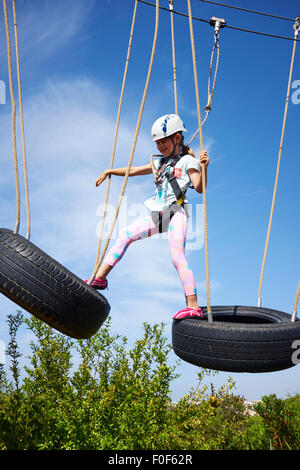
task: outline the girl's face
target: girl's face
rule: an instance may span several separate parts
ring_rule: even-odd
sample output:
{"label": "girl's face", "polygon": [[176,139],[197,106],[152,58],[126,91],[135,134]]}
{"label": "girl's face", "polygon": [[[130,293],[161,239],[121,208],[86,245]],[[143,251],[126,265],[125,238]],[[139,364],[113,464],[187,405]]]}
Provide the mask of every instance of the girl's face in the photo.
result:
{"label": "girl's face", "polygon": [[[178,146],[176,145],[180,143],[182,137],[181,134],[177,133],[177,134],[164,138],[160,139],[156,141],[157,149],[158,149],[160,153],[164,155],[164,157],[168,157],[173,151],[174,146]],[[178,149],[178,154],[179,152],[179,146],[175,150],[175,154],[177,154],[176,152]]]}

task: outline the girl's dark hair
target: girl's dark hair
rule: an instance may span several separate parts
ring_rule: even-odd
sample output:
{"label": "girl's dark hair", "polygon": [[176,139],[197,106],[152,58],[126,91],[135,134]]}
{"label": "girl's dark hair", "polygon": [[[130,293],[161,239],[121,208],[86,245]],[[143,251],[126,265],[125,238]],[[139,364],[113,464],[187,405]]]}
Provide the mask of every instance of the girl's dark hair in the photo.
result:
{"label": "girl's dark hair", "polygon": [[[171,137],[177,133],[181,134],[182,138],[181,143],[180,141],[181,151],[180,153],[182,156],[188,154],[195,158],[196,158],[195,154],[189,146],[184,144],[184,137],[182,134],[182,132],[177,132],[168,137]],[[168,159],[168,157],[163,157],[165,158],[161,158],[159,165],[158,171],[159,171],[161,167]]]}
{"label": "girl's dark hair", "polygon": [[188,146],[190,145],[185,145],[184,142],[184,137],[181,132],[182,137],[181,146],[181,154],[184,155],[188,154],[195,158],[196,158],[194,153],[190,147]]}

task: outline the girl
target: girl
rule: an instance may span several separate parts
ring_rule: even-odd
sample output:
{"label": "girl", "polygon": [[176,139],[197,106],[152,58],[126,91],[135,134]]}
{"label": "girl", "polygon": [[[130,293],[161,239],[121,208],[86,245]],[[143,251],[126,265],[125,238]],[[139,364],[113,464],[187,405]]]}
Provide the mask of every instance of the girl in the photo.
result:
{"label": "girl", "polygon": [[[110,249],[98,271],[91,285],[95,288],[101,290],[107,287],[107,275],[124,254],[128,246],[134,241],[151,236],[160,232],[167,231],[171,256],[184,290],[187,307],[174,315],[173,319],[181,319],[189,316],[194,317],[204,317],[198,303],[194,275],[187,262],[184,251],[187,229],[188,212],[185,203],[185,194],[191,183],[197,192],[202,193],[202,186],[201,163],[205,164],[206,182],[207,180],[207,167],[209,163],[209,158],[206,151],[201,152],[199,160],[194,157],[189,147],[185,146],[182,133],[186,131],[184,124],[178,115],[170,114],[157,118],[152,127],[152,138],[163,157],[160,162],[154,161],[156,172],[156,188],[155,196],[145,201],[145,205],[151,210],[151,215],[135,221],[126,228],[122,230],[114,246]],[[96,186],[100,185],[108,175],[114,175],[125,176],[126,168],[105,170],[96,182]],[[152,167],[150,163],[146,165],[131,168],[129,176],[146,175],[152,173]]]}

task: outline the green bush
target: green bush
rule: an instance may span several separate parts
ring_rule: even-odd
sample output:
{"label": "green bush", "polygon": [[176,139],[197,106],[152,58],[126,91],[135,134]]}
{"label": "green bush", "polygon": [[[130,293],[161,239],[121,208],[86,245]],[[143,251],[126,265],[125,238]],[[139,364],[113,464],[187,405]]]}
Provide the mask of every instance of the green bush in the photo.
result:
{"label": "green bush", "polygon": [[[200,369],[198,386],[190,391],[176,404],[171,402],[170,394],[171,384],[178,376],[176,371],[178,363],[169,366],[169,355],[171,348],[163,334],[164,324],[151,326],[145,322],[142,337],[129,349],[126,338],[112,333],[109,319],[92,339],[75,341],[57,332],[35,318],[26,319],[19,313],[7,316],[10,338],[7,350],[9,370],[5,371],[0,363],[0,450],[45,449],[75,449],[120,450],[157,449],[161,450],[236,449],[268,449],[271,445],[273,449],[299,448],[300,400],[294,397],[284,401],[272,396],[263,398],[257,409],[258,416],[249,419],[244,413],[243,398],[233,394],[234,384],[230,378],[218,391],[212,384],[203,386],[203,380],[215,372]],[[24,324],[30,329],[34,339],[30,343],[31,353],[21,373],[20,361],[21,353],[16,339],[18,330]]]}
{"label": "green bush", "polygon": [[275,393],[269,396],[263,396],[261,400],[254,408],[258,415],[249,420],[247,429],[244,436],[244,443],[247,448],[252,449],[289,450],[300,449],[300,401],[299,396],[284,400],[276,397]]}
{"label": "green bush", "polygon": [[[166,359],[170,349],[162,335],[163,326],[154,326],[151,330],[150,325],[144,324],[144,338],[136,342],[132,350],[126,351],[126,339],[109,333],[110,321],[92,339],[76,342],[56,332],[46,325],[34,318],[24,321],[35,335],[35,339],[31,344],[30,366],[25,366],[26,375],[19,387],[20,372],[17,362],[19,355],[15,340],[15,329],[22,323],[21,315],[14,316],[14,327],[10,316],[10,327],[11,339],[7,352],[11,359],[11,369],[13,373],[13,382],[8,384],[7,377],[1,368],[1,412],[0,417],[1,447],[8,449],[127,449],[151,448],[162,444],[163,436],[161,432],[165,425],[165,416],[170,402],[169,395],[169,384],[176,376],[174,368],[167,365]],[[76,350],[79,357],[79,365],[74,373],[72,365],[72,348]]]}

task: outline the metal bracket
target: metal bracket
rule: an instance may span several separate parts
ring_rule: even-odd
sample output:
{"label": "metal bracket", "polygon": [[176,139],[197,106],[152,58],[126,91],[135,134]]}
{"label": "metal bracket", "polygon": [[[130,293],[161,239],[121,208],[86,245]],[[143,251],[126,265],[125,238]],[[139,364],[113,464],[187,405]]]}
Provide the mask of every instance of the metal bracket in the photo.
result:
{"label": "metal bracket", "polygon": [[297,38],[300,30],[300,17],[298,17],[300,16],[296,17],[294,25],[295,35],[295,39]]}
{"label": "metal bracket", "polygon": [[297,318],[297,309],[295,309],[292,314],[291,321],[291,322],[295,323],[293,322],[296,322]]}
{"label": "metal bracket", "polygon": [[16,234],[19,234],[20,222],[18,219],[15,224],[14,232],[12,233]]}
{"label": "metal bracket", "polygon": [[216,17],[212,17],[209,22],[210,26],[214,26],[215,36],[215,42],[217,42],[219,35],[220,29],[225,27],[226,26],[226,22],[225,19],[220,18]]}
{"label": "metal bracket", "polygon": [[95,278],[96,277],[92,275],[89,279],[87,283],[87,285],[91,286],[92,283]]}

